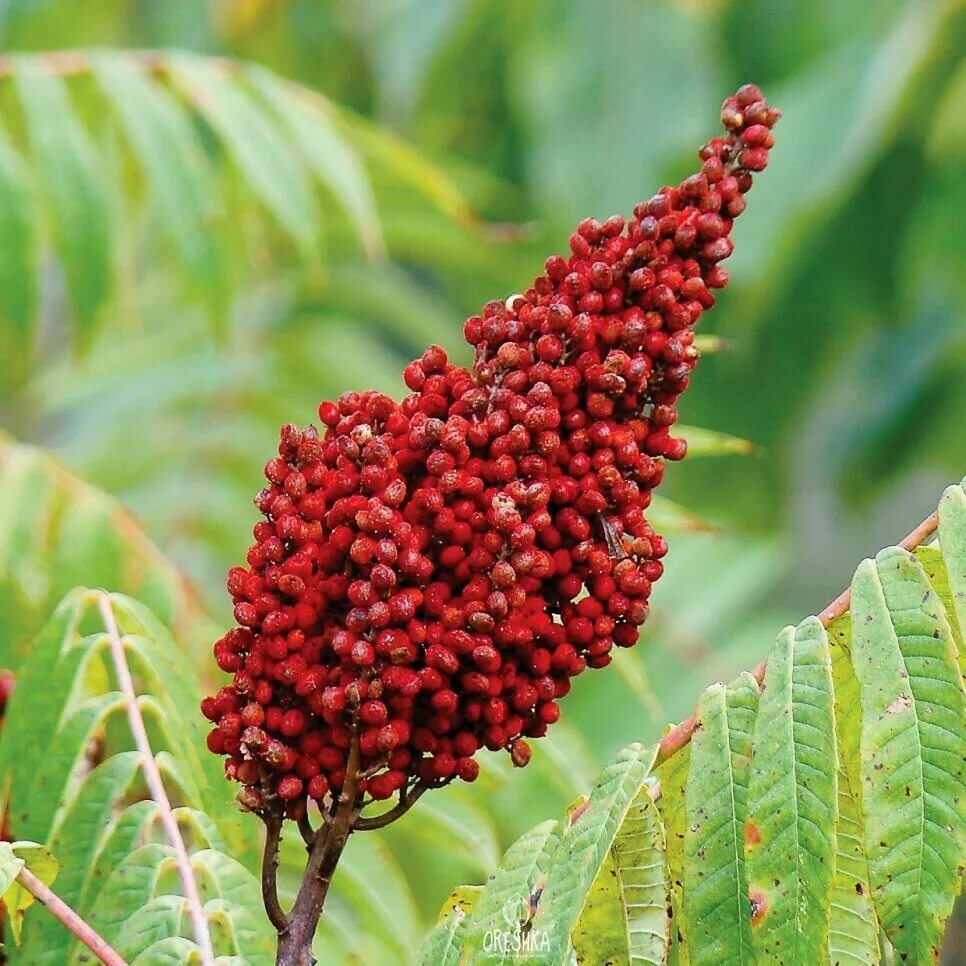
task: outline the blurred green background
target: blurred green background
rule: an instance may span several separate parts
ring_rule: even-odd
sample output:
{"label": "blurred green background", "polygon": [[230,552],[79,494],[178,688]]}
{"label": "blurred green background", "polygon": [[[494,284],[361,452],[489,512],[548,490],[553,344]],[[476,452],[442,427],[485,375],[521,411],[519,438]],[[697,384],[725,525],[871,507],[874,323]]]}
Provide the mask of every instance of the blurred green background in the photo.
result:
{"label": "blurred green background", "polygon": [[[752,441],[753,454],[687,460],[667,474],[666,494],[692,512],[671,535],[671,555],[642,644],[606,673],[581,677],[564,708],[572,728],[544,746],[524,774],[486,773],[480,789],[442,792],[438,822],[468,838],[464,850],[439,850],[432,822],[410,818],[384,837],[410,880],[384,889],[385,917],[400,919],[403,905],[425,925],[456,881],[478,881],[512,837],[562,808],[621,743],[655,738],[665,723],[688,715],[702,686],[757,662],[778,628],[836,597],[860,558],[900,538],[933,508],[943,486],[966,473],[966,274],[962,255],[966,202],[966,9],[961,2],[734,0],[359,0],[350,3],[297,0],[88,0],[9,0],[0,11],[0,363],[0,427],[19,441],[46,447],[76,475],[123,500],[161,549],[195,579],[217,624],[229,620],[223,573],[243,557],[256,514],[250,502],[283,421],[311,421],[319,400],[369,385],[400,396],[402,366],[433,340],[466,362],[460,323],[486,300],[522,290],[580,217],[628,211],[662,184],[690,173],[698,145],[716,132],[719,102],[740,83],[754,80],[783,111],[772,162],[736,229],[731,286],[701,326],[722,345],[704,359],[682,407],[683,421]],[[17,58],[14,52],[90,50],[138,49],[137,57],[89,53]],[[259,64],[269,72],[178,54],[145,54],[158,47]]]}

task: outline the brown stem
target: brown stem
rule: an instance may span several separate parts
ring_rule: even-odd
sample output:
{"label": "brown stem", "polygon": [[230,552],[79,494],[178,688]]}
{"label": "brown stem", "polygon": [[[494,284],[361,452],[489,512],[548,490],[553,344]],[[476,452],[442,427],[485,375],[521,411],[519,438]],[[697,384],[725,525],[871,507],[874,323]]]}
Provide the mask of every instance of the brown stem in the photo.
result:
{"label": "brown stem", "polygon": [[382,828],[401,817],[414,805],[429,786],[420,784],[415,786],[410,790],[402,795],[398,803],[391,809],[381,814],[369,817],[361,817],[356,821],[355,830],[370,830]]}
{"label": "brown stem", "polygon": [[288,919],[280,905],[277,888],[277,875],[282,825],[285,816],[279,804],[264,813],[262,817],[266,827],[266,833],[261,876],[261,884],[263,901],[268,917],[277,931],[282,932],[288,925]]}
{"label": "brown stem", "polygon": [[[670,730],[661,740],[654,768],[674,755],[689,743],[698,726],[698,717],[694,714]],[[938,512],[933,512],[899,542],[899,546],[907,550],[913,550],[931,536],[938,527]],[[820,613],[819,619],[826,628],[848,611],[850,603],[850,589],[846,589]],[[764,680],[766,661],[761,661],[751,672],[760,685]],[[660,782],[649,787],[649,795],[654,801],[660,797]]]}
{"label": "brown stem", "polygon": [[297,824],[300,834],[309,851],[314,844],[316,838],[317,832],[312,826],[311,821],[306,811],[302,817],[298,819]]}
{"label": "brown stem", "polygon": [[357,722],[354,726],[345,780],[331,821],[326,823],[315,836],[300,888],[284,929],[279,931],[277,966],[315,966],[316,961],[311,953],[311,946],[335,869],[358,817],[360,801],[359,784],[359,730]]}
{"label": "brown stem", "polygon": [[18,874],[18,881],[31,894],[106,966],[127,966],[126,961],[83,919],[45,884],[26,868],[22,868]]}

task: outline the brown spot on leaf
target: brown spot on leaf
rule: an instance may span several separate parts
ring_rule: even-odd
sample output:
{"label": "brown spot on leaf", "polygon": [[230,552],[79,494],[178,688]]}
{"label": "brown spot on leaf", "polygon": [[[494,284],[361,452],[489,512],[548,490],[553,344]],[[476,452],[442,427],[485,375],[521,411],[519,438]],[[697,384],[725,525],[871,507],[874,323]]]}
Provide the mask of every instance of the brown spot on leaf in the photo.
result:
{"label": "brown spot on leaf", "polygon": [[903,694],[898,697],[886,707],[886,714],[899,714],[908,710],[912,704],[912,700],[909,695]]}
{"label": "brown spot on leaf", "polygon": [[762,842],[761,830],[755,823],[750,821],[745,823],[744,838],[746,847],[753,847],[758,845]]}
{"label": "brown spot on leaf", "polygon": [[750,899],[751,915],[750,920],[753,928],[760,925],[768,911],[768,902],[766,894],[762,890],[757,890],[750,893]]}

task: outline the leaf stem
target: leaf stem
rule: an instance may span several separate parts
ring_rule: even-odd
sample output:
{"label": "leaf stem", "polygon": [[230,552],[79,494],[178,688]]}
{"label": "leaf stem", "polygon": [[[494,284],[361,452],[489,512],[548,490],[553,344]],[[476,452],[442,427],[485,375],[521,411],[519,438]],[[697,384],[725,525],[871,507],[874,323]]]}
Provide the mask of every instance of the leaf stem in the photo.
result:
{"label": "leaf stem", "polygon": [[200,950],[203,966],[214,966],[214,957],[207,923],[185,843],[166,792],[156,760],[152,751],[124,648],[108,595],[101,590],[97,595],[98,605],[110,643],[112,657],[119,685],[125,701],[130,728],[140,755],[142,768],[149,791],[158,808],[159,818],[175,854],[184,896],[188,904],[195,940]]}
{"label": "leaf stem", "polygon": [[[675,726],[662,738],[655,763],[656,767],[677,753],[689,743],[698,726],[697,716],[693,714],[689,718]],[[900,541],[899,546],[911,551],[926,541],[936,531],[939,522],[938,512],[934,511]],[[846,589],[820,613],[819,618],[826,628],[848,611],[851,597],[850,589]],[[760,684],[764,681],[766,662],[762,661],[750,672]],[[660,782],[649,786],[649,796],[656,801],[660,796]]]}
{"label": "leaf stem", "polygon": [[20,871],[17,878],[21,885],[31,894],[106,966],[127,966],[126,961],[73,909],[68,905],[28,869],[24,867]]}

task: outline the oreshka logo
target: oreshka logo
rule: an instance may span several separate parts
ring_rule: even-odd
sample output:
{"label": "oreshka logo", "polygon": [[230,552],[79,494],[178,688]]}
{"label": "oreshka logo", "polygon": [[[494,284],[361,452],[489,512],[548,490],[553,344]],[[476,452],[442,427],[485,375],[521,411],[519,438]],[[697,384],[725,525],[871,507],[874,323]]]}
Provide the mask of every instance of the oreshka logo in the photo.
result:
{"label": "oreshka logo", "polygon": [[502,914],[507,929],[491,929],[486,931],[483,938],[483,953],[502,957],[512,954],[518,959],[532,957],[542,957],[551,951],[550,938],[546,930],[532,928],[533,909],[527,896],[516,896],[508,899],[503,905]]}

